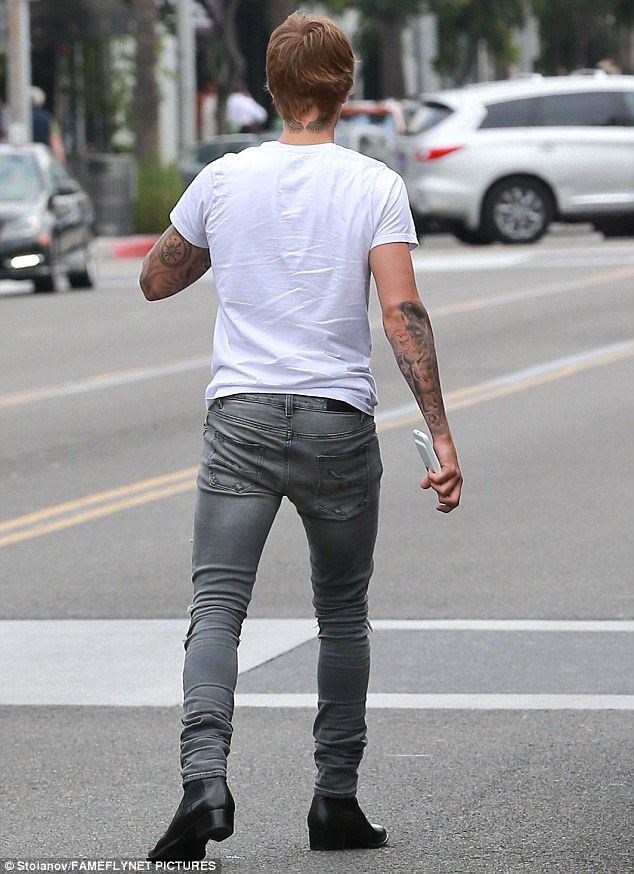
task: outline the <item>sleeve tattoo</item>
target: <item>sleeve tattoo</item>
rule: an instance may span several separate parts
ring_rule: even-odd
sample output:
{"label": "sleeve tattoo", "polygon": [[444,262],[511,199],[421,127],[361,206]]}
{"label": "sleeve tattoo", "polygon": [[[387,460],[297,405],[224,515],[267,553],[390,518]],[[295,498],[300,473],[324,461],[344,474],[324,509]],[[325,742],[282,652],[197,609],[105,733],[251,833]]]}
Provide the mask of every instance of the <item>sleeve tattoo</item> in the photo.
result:
{"label": "sleeve tattoo", "polygon": [[439,434],[449,431],[443,403],[433,333],[427,312],[422,303],[408,301],[400,304],[401,324],[388,332],[388,339],[392,347],[399,367],[414,394],[432,433]]}
{"label": "sleeve tattoo", "polygon": [[172,226],[161,238],[144,263],[141,278],[141,285],[147,298],[159,299],[173,295],[187,287],[203,275],[211,266],[209,250],[193,246]]}

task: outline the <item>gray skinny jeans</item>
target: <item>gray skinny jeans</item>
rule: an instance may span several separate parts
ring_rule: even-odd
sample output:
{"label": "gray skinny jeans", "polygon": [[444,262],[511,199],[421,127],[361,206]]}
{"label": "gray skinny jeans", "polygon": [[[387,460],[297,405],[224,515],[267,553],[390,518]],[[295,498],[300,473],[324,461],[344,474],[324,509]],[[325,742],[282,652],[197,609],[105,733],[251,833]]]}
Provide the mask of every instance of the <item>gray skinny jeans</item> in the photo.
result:
{"label": "gray skinny jeans", "polygon": [[319,624],[318,711],[314,726],[317,794],[348,798],[356,794],[358,769],[366,742],[365,708],[370,664],[367,594],[378,522],[379,487],[382,469],[373,417],[361,412],[326,411],[326,400],[299,395],[241,394],[214,401],[206,420],[202,461],[198,478],[192,567],[194,592],[189,631],[185,645],[183,730],[181,736],[181,769],[184,783],[203,777],[225,775],[231,740],[237,668],[237,649],[263,547],[283,496],[290,498],[302,519],[309,545],[314,610]]}

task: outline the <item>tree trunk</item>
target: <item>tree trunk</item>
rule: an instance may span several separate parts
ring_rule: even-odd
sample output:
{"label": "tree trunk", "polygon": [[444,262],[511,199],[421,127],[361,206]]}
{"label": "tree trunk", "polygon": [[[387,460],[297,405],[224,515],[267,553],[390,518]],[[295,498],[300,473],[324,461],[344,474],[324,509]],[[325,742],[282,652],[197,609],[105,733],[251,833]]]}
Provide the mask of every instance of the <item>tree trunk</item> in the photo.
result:
{"label": "tree trunk", "polygon": [[138,159],[142,161],[158,160],[160,155],[159,142],[159,99],[157,79],[157,56],[156,33],[158,21],[158,14],[155,0],[133,0],[133,8],[136,25],[136,74],[135,119],[136,149]]}
{"label": "tree trunk", "polygon": [[381,77],[382,97],[400,99],[405,98],[405,88],[402,58],[401,36],[403,23],[401,17],[397,15],[381,18],[380,30],[381,60]]}
{"label": "tree trunk", "polygon": [[270,19],[271,31],[275,28],[287,18],[295,9],[296,5],[294,0],[270,0]]}
{"label": "tree trunk", "polygon": [[228,97],[245,75],[245,61],[239,48],[236,30],[236,14],[240,0],[224,0],[224,4],[217,4],[208,0],[204,1],[213,23],[213,31],[207,42],[206,50],[208,66],[212,73],[217,90],[217,128],[219,134],[226,134],[228,130],[226,119],[226,104]]}

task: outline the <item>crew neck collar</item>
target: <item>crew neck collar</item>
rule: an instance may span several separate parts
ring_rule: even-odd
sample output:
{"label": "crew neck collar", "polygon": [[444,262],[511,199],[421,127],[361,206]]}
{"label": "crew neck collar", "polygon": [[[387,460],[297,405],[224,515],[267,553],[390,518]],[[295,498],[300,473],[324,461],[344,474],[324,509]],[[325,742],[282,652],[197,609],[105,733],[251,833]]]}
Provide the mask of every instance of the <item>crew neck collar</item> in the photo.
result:
{"label": "crew neck collar", "polygon": [[337,144],[333,142],[318,143],[310,144],[298,144],[284,143],[277,140],[273,140],[266,144],[286,150],[300,151],[313,152],[311,151],[325,150],[337,147]]}

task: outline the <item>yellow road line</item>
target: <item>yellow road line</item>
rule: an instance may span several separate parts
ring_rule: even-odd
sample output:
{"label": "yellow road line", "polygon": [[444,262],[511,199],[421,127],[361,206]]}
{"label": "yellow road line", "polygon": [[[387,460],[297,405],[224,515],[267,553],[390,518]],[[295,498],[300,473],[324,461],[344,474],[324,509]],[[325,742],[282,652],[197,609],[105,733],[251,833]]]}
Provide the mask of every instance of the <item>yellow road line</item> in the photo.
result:
{"label": "yellow road line", "polygon": [[[135,507],[163,498],[172,496],[192,489],[194,485],[190,477],[187,481],[132,497],[71,516],[34,528],[13,533],[0,538],[0,547],[6,546],[51,533],[96,519],[127,509]],[[58,508],[51,508],[54,512]]]}
{"label": "yellow road line", "polygon": [[[525,378],[508,384],[501,384],[493,380],[445,393],[445,405],[448,412],[455,411],[500,397],[509,395],[571,376],[586,370],[634,357],[634,339],[617,351],[562,366],[556,370]],[[379,430],[383,431],[420,422],[422,413],[416,411],[382,424]]]}
{"label": "yellow road line", "polygon": [[[0,523],[0,531],[14,531],[0,538],[0,548],[64,529],[193,489],[197,468],[192,467],[62,503]],[[595,368],[634,357],[634,339],[603,355],[593,355],[566,363],[552,370],[519,377],[515,381],[492,380],[445,393],[447,411],[454,411],[552,382]],[[382,432],[420,421],[421,414],[417,411],[379,424],[376,429]]]}
{"label": "yellow road line", "polygon": [[85,497],[69,501],[37,511],[0,523],[0,532],[6,531],[30,525],[51,517],[66,514],[85,507],[118,499],[133,493],[156,488],[186,478],[190,480],[195,476],[197,469],[192,467],[161,476],[151,478],[128,485],[92,494]]}

